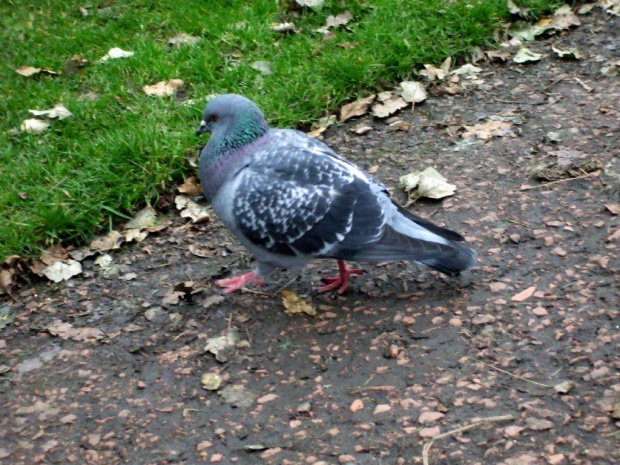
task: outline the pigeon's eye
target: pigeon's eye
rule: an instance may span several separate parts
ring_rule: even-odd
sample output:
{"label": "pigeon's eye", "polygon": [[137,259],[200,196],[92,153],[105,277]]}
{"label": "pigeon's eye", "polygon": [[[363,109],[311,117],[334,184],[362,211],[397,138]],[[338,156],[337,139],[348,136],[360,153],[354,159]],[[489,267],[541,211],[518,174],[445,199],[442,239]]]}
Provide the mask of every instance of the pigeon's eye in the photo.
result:
{"label": "pigeon's eye", "polygon": [[217,122],[219,118],[217,114],[212,114],[209,116],[209,120],[215,122]]}

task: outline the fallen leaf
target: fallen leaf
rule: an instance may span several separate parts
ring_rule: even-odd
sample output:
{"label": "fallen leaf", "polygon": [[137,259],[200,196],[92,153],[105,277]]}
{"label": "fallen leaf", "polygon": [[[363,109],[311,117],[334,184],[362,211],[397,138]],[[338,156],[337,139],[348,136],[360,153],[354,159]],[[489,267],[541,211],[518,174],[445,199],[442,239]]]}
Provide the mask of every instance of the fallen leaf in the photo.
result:
{"label": "fallen leaf", "polygon": [[428,439],[432,438],[440,434],[440,427],[438,426],[433,426],[435,427],[423,428],[421,429],[418,434],[419,434],[421,438]]}
{"label": "fallen leaf", "polygon": [[184,33],[180,33],[168,39],[168,44],[171,46],[180,47],[183,45],[192,45],[200,41],[200,37],[195,37]]}
{"label": "fallen leaf", "polygon": [[391,410],[391,406],[387,404],[380,404],[376,406],[373,412],[374,415],[384,413]]}
{"label": "fallen leaf", "polygon": [[425,69],[420,71],[420,75],[424,76],[431,82],[435,80],[444,80],[448,74],[452,63],[451,57],[447,57],[439,68],[438,68],[433,65],[429,64],[425,64],[424,67]]}
{"label": "fallen leaf", "polygon": [[474,137],[479,139],[486,140],[496,137],[512,136],[514,134],[511,129],[512,124],[507,121],[499,121],[490,119],[483,123],[479,123],[473,126],[465,126],[466,131],[461,135],[463,139]]}
{"label": "fallen leaf", "polygon": [[172,218],[165,216],[159,216],[155,210],[151,207],[145,207],[136,214],[134,218],[125,225],[126,230],[130,230],[134,229],[139,230],[145,230],[149,232],[158,232],[168,227],[172,222]]}
{"label": "fallen leaf", "polygon": [[554,13],[552,17],[549,25],[552,29],[561,31],[562,30],[566,30],[573,26],[577,26],[581,25],[581,21],[578,17],[573,11],[569,5],[566,4],[559,7]]}
{"label": "fallen leaf", "polygon": [[603,67],[602,66],[600,72],[605,76],[611,77],[614,76],[618,75],[618,74],[620,70],[620,60],[615,60],[617,61],[611,61],[607,62]]}
{"label": "fallen leaf", "polygon": [[230,404],[234,407],[243,408],[247,408],[251,406],[258,396],[255,392],[247,388],[243,385],[230,385],[219,391],[219,393],[226,403]]}
{"label": "fallen leaf", "polygon": [[97,258],[93,263],[97,265],[101,268],[103,276],[108,279],[120,273],[119,267],[113,263],[112,257],[108,254],[103,254]]}
{"label": "fallen leaf", "polygon": [[528,417],[525,422],[527,427],[532,430],[539,431],[549,430],[553,427],[553,423],[551,421],[544,419],[540,419],[532,417]]}
{"label": "fallen leaf", "polygon": [[514,425],[510,425],[512,426],[508,426],[504,429],[506,436],[511,437],[517,437],[525,428]]}
{"label": "fallen leaf", "polygon": [[205,352],[209,352],[214,355],[217,361],[224,363],[228,361],[228,355],[237,348],[249,347],[248,341],[242,340],[239,337],[237,330],[234,328],[228,328],[224,333],[218,336],[207,339],[207,343],[204,349]]}
{"label": "fallen leaf", "polygon": [[214,391],[219,389],[222,383],[222,379],[220,375],[215,373],[207,373],[202,375],[201,380],[202,387],[206,390]]}
{"label": "fallen leaf", "polygon": [[512,37],[527,41],[533,41],[538,36],[550,29],[550,19],[544,18],[533,24],[522,21],[518,21],[512,24],[509,30],[509,35]]}
{"label": "fallen leaf", "polygon": [[151,96],[163,97],[164,96],[172,95],[179,89],[183,87],[184,81],[180,79],[171,79],[167,81],[161,81],[151,86],[145,86],[142,88],[146,95]]}
{"label": "fallen leaf", "polygon": [[402,90],[401,95],[405,102],[414,103],[419,103],[425,101],[427,97],[426,89],[422,83],[413,81],[404,81],[399,84]]}
{"label": "fallen leaf", "polygon": [[450,75],[469,76],[474,76],[481,72],[482,68],[473,65],[468,63],[450,72]]}
{"label": "fallen leaf", "polygon": [[41,133],[51,126],[51,120],[29,119],[25,119],[22,123],[20,127],[21,131],[32,134],[39,134]]}
{"label": "fallen leaf", "polygon": [[319,8],[323,5],[324,1],[325,0],[295,0],[295,2],[299,5],[303,7],[315,8]]}
{"label": "fallen leaf", "polygon": [[186,196],[180,195],[175,197],[175,204],[177,208],[181,213],[181,217],[191,219],[192,223],[196,224],[210,221],[210,217],[208,212],[206,208],[201,206]]}
{"label": "fallen leaf", "polygon": [[598,5],[602,8],[608,13],[613,15],[620,16],[620,0],[598,0]]}
{"label": "fallen leaf", "polygon": [[130,51],[125,51],[120,48],[116,47],[110,49],[106,55],[101,58],[98,62],[103,62],[107,61],[111,59],[117,59],[121,58],[130,57],[134,55],[134,52]]}
{"label": "fallen leaf", "polygon": [[203,191],[201,186],[196,177],[192,176],[187,178],[183,184],[178,187],[178,191],[183,194],[190,196],[198,196],[203,195]]}
{"label": "fallen leaf", "polygon": [[78,328],[74,328],[72,324],[64,322],[61,320],[55,320],[46,327],[47,331],[53,336],[56,336],[66,340],[70,339],[78,342],[98,340],[102,339],[104,336],[103,332],[97,328],[90,328],[86,327]]}
{"label": "fallen leaf", "polygon": [[385,118],[391,116],[399,110],[406,107],[408,104],[401,96],[397,95],[391,95],[388,99],[384,100],[373,105],[372,110],[373,116],[379,118]]}
{"label": "fallen leaf", "polygon": [[282,300],[283,304],[286,309],[284,314],[291,315],[302,313],[305,313],[312,316],[316,316],[316,310],[304,300],[298,296],[295,292],[287,290],[283,290],[282,295],[283,299]]}
{"label": "fallen leaf", "polygon": [[361,399],[357,399],[353,401],[350,407],[350,411],[353,413],[354,413],[364,408],[364,404],[362,400]]}
{"label": "fallen leaf", "polygon": [[272,74],[271,63],[267,61],[257,61],[250,64],[250,67],[262,73],[267,75]]}
{"label": "fallen leaf", "polygon": [[125,238],[119,231],[113,230],[104,236],[99,237],[92,241],[89,246],[91,250],[102,252],[119,249]]}
{"label": "fallen leaf", "polygon": [[272,24],[270,27],[271,30],[278,33],[295,33],[299,32],[296,27],[294,23],[290,22],[284,22],[286,23],[282,23]]}
{"label": "fallen leaf", "polygon": [[74,260],[69,260],[66,262],[59,261],[43,269],[42,272],[47,278],[56,283],[70,279],[72,277],[82,273],[82,267],[80,263]]}
{"label": "fallen leaf", "polygon": [[64,64],[64,70],[65,74],[69,74],[79,72],[89,64],[89,61],[85,59],[82,55],[76,53],[73,57]]}
{"label": "fallen leaf", "polygon": [[259,404],[262,404],[270,402],[280,397],[279,395],[272,393],[271,393],[258,398],[256,402]]}
{"label": "fallen leaf", "polygon": [[212,447],[212,443],[207,440],[203,440],[205,441],[202,441],[196,445],[196,451],[199,452],[205,449]]}
{"label": "fallen leaf", "polygon": [[542,54],[537,53],[525,47],[521,47],[518,51],[513,58],[513,62],[521,64],[522,63],[526,63],[540,61]]}
{"label": "fallen leaf", "polygon": [[418,422],[422,424],[426,424],[435,422],[435,421],[439,420],[445,416],[446,415],[440,412],[424,411],[426,412],[422,412],[418,418]]}
{"label": "fallen leaf", "polygon": [[454,194],[457,187],[447,182],[447,179],[433,168],[429,167],[422,171],[416,171],[401,177],[400,182],[401,187],[409,194],[409,205],[421,197],[440,199]]}
{"label": "fallen leaf", "polygon": [[483,315],[479,315],[473,318],[472,323],[474,325],[480,325],[492,323],[497,320],[496,319],[493,315],[489,314],[485,314]]}
{"label": "fallen leaf", "polygon": [[61,120],[72,116],[72,113],[62,104],[58,102],[52,109],[46,110],[29,110],[27,111],[36,116],[46,116],[51,119],[57,119]]}
{"label": "fallen leaf", "polygon": [[485,53],[489,59],[493,60],[494,59],[498,59],[502,61],[506,61],[511,55],[509,51],[505,50],[493,50],[489,51],[486,51]]}
{"label": "fallen leaf", "polygon": [[522,302],[527,299],[531,297],[535,292],[536,291],[536,287],[535,286],[531,286],[515,295],[511,298],[511,301],[518,302]]}
{"label": "fallen leaf", "polygon": [[345,25],[349,23],[353,17],[351,11],[346,11],[335,16],[329,15],[327,18],[325,28],[336,28]]}
{"label": "fallen leaf", "polygon": [[613,215],[618,215],[620,212],[620,203],[615,203],[613,204],[605,204],[605,208]]}
{"label": "fallen leaf", "polygon": [[521,17],[528,18],[530,15],[530,9],[526,7],[520,6],[516,4],[511,0],[507,0],[507,5],[510,13],[516,15],[523,16]]}
{"label": "fallen leaf", "polygon": [[344,122],[352,118],[357,116],[361,116],[365,115],[368,111],[370,106],[374,101],[376,99],[376,95],[373,95],[366,97],[345,105],[341,108],[340,113],[340,121]]}
{"label": "fallen leaf", "polygon": [[571,381],[565,381],[554,385],[554,389],[556,393],[563,394],[567,394],[575,387],[575,383]]}
{"label": "fallen leaf", "polygon": [[364,135],[372,131],[373,127],[366,125],[362,125],[355,126],[357,127],[351,129],[351,131],[358,135]]}
{"label": "fallen leaf", "polygon": [[206,298],[201,302],[201,306],[206,309],[210,308],[211,306],[216,305],[224,301],[226,299],[222,296],[220,295],[213,295]]}
{"label": "fallen leaf", "polygon": [[60,418],[60,422],[64,424],[69,424],[74,423],[77,419],[77,415],[73,414],[69,414]]}
{"label": "fallen leaf", "polygon": [[552,44],[552,50],[555,56],[564,59],[580,59],[584,56],[578,49],[572,48],[564,50],[559,48]]}
{"label": "fallen leaf", "polygon": [[40,74],[46,74],[52,76],[56,76],[60,74],[51,70],[38,68],[27,66],[23,66],[14,70],[17,72],[17,73],[25,77],[29,77],[34,76]]}

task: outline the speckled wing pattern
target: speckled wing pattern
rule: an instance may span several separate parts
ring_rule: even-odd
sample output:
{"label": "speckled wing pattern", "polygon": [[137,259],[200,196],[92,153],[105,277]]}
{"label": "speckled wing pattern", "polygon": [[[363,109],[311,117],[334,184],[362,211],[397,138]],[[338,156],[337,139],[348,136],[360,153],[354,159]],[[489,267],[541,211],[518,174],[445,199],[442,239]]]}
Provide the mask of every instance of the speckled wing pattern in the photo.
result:
{"label": "speckled wing pattern", "polygon": [[345,258],[377,242],[383,234],[386,221],[385,214],[377,198],[377,193],[385,189],[382,185],[366,177],[355,167],[336,155],[330,148],[300,132],[289,130],[271,131],[269,144],[253,155],[247,166],[237,174],[241,178],[234,196],[233,213],[241,233],[253,243],[274,253],[291,256],[304,255],[327,258],[332,257]]}

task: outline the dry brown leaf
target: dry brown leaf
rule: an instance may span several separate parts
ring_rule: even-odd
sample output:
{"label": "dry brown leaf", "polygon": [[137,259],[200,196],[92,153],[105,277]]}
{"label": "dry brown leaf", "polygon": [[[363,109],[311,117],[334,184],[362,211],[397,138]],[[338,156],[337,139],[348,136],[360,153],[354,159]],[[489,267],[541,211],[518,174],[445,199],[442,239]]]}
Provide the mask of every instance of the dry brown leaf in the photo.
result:
{"label": "dry brown leaf", "polygon": [[158,232],[168,227],[172,222],[172,218],[165,216],[159,216],[155,210],[151,207],[145,207],[136,214],[134,218],[125,225],[126,230],[132,229],[145,230],[149,232]]}
{"label": "dry brown leaf", "polygon": [[319,8],[323,6],[324,2],[324,0],[295,0],[295,2],[299,5],[303,7],[315,8]]}
{"label": "dry brown leaf", "polygon": [[447,57],[444,61],[440,67],[438,68],[433,65],[429,64],[425,64],[424,67],[425,69],[420,71],[420,75],[424,76],[431,82],[435,80],[444,80],[449,73],[450,68],[452,63],[451,57]]}
{"label": "dry brown leaf", "polygon": [[361,116],[365,115],[368,111],[371,104],[373,103],[377,96],[375,94],[370,96],[366,97],[350,103],[343,106],[340,111],[340,121],[344,122],[352,118],[357,116]]}
{"label": "dry brown leaf", "polygon": [[518,302],[522,302],[527,299],[531,297],[535,292],[536,291],[536,287],[535,286],[531,286],[515,295],[511,298],[511,301]]}
{"label": "dry brown leaf", "polygon": [[56,76],[60,74],[51,70],[32,67],[30,66],[23,66],[14,70],[17,72],[17,73],[25,77],[35,76],[39,74],[46,74],[52,76]]}
{"label": "dry brown leaf", "polygon": [[180,33],[168,39],[168,44],[171,46],[180,47],[183,45],[192,45],[198,42],[200,39],[199,37],[195,37],[184,33]]}
{"label": "dry brown leaf", "polygon": [[175,197],[175,204],[177,208],[181,213],[181,217],[191,219],[192,223],[202,223],[210,221],[210,217],[208,212],[206,208],[201,206],[186,196],[180,195]]}
{"label": "dry brown leaf", "polygon": [[447,182],[447,179],[438,172],[433,167],[429,167],[422,171],[416,171],[401,177],[400,182],[401,187],[408,193],[409,199],[407,206],[414,202],[419,198],[424,197],[436,199],[440,199],[454,194],[457,187]]}
{"label": "dry brown leaf", "polygon": [[27,110],[35,116],[45,116],[51,119],[57,119],[62,120],[73,115],[62,103],[58,103],[52,108],[48,110]]}
{"label": "dry brown leaf", "polygon": [[269,402],[270,402],[280,397],[279,395],[272,393],[265,395],[257,399],[257,403],[259,404],[263,404]]}
{"label": "dry brown leaf", "polygon": [[237,328],[229,328],[219,336],[208,338],[206,346],[204,347],[204,351],[212,353],[219,362],[224,363],[228,361],[228,356],[238,348],[245,348],[249,347],[249,341],[241,340],[236,329]]}
{"label": "dry brown leaf", "polygon": [[179,186],[178,191],[183,194],[190,196],[199,196],[203,194],[202,188],[196,177],[192,176],[187,178],[183,184]]}
{"label": "dry brown leaf", "polygon": [[222,383],[222,378],[219,374],[215,373],[206,373],[202,375],[201,380],[202,387],[206,390],[214,391],[219,389]]}
{"label": "dry brown leaf", "polygon": [[143,91],[149,96],[153,96],[162,97],[175,94],[174,93],[178,90],[183,87],[184,81],[180,79],[171,79],[167,81],[161,81],[151,86],[144,86]]}
{"label": "dry brown leaf", "polygon": [[513,62],[521,64],[521,63],[525,63],[534,62],[540,61],[543,55],[535,52],[525,47],[521,47],[518,51],[513,58]]}
{"label": "dry brown leaf", "polygon": [[130,57],[134,55],[135,52],[122,50],[121,48],[115,47],[109,50],[108,53],[99,60],[97,61],[100,63],[105,62],[111,59],[116,59]]}
{"label": "dry brown leaf", "polygon": [[485,52],[488,58],[492,60],[494,59],[498,59],[502,61],[506,61],[511,55],[509,51],[500,49],[499,50],[495,50],[487,51]]}
{"label": "dry brown leaf", "polygon": [[372,110],[373,116],[379,118],[386,118],[392,115],[401,109],[409,105],[401,96],[397,95],[390,95],[390,97],[373,105]]}
{"label": "dry brown leaf", "polygon": [[598,0],[598,5],[602,8],[608,13],[613,15],[620,16],[620,0]]}
{"label": "dry brown leaf", "polygon": [[483,140],[487,140],[496,137],[513,136],[514,134],[511,129],[512,124],[507,121],[498,121],[490,119],[483,123],[479,123],[473,126],[465,126],[466,131],[462,134],[462,138],[467,139],[465,138],[475,137]]}
{"label": "dry brown leaf", "polygon": [[74,260],[69,260],[66,262],[58,261],[51,265],[46,267],[41,270],[42,274],[52,281],[56,283],[70,279],[72,277],[82,273],[82,267],[80,263]]}
{"label": "dry brown leaf", "polygon": [[103,332],[97,328],[90,328],[86,327],[80,328],[74,328],[72,324],[64,322],[61,320],[55,320],[45,328],[52,336],[56,336],[66,340],[70,339],[76,341],[90,341],[103,339],[104,335]]}
{"label": "dry brown leaf", "polygon": [[564,59],[579,59],[583,58],[583,55],[577,48],[561,49],[552,44],[552,50],[555,56]]}
{"label": "dry brown leaf", "polygon": [[250,67],[264,74],[268,75],[272,74],[272,72],[271,63],[267,61],[256,61],[252,63],[251,62]]}
{"label": "dry brown leaf", "polygon": [[349,23],[353,17],[351,11],[346,11],[335,16],[331,15],[327,17],[325,28],[329,29],[330,28],[336,28],[345,25]]}
{"label": "dry brown leaf", "polygon": [[226,403],[228,403],[235,407],[242,408],[247,408],[251,406],[258,396],[255,392],[245,387],[244,385],[239,384],[237,385],[230,385],[221,390],[219,393]]}
{"label": "dry brown leaf", "polygon": [[92,250],[100,252],[104,252],[112,250],[119,249],[121,245],[125,240],[124,236],[120,232],[113,230],[104,236],[99,237],[91,242],[89,247]]}
{"label": "dry brown leaf", "polygon": [[76,53],[73,57],[64,64],[64,70],[65,74],[69,74],[79,72],[89,64],[89,61],[85,59],[82,55]]}
{"label": "dry brown leaf", "polygon": [[427,99],[427,95],[425,87],[422,83],[413,81],[404,81],[399,84],[402,90],[400,95],[401,95],[405,102],[414,103],[419,103],[424,101]]}
{"label": "dry brown leaf", "polygon": [[286,309],[284,314],[291,315],[303,313],[313,316],[316,316],[316,310],[304,300],[295,293],[295,292],[287,290],[283,290],[282,295],[283,299],[282,300],[283,304]]}
{"label": "dry brown leaf", "polygon": [[271,30],[278,33],[297,33],[299,32],[296,27],[294,23],[290,22],[284,22],[286,23],[282,23],[272,24],[270,27]]}
{"label": "dry brown leaf", "polygon": [[21,131],[32,134],[39,134],[41,133],[51,126],[51,120],[29,119],[25,119],[22,123],[20,127]]}

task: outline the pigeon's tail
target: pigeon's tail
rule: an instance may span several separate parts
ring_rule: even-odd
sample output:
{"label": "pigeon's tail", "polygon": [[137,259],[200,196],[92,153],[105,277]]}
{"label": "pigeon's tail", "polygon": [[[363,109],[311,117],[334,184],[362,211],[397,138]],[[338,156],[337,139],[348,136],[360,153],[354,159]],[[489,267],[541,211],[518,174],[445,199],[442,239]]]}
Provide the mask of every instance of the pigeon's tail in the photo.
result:
{"label": "pigeon's tail", "polygon": [[477,256],[475,251],[459,242],[465,240],[459,234],[444,228],[437,226],[399,207],[386,226],[383,237],[371,247],[357,253],[352,260],[373,262],[399,260],[410,260],[418,262],[449,275],[457,275],[462,271],[473,268],[477,262]]}

